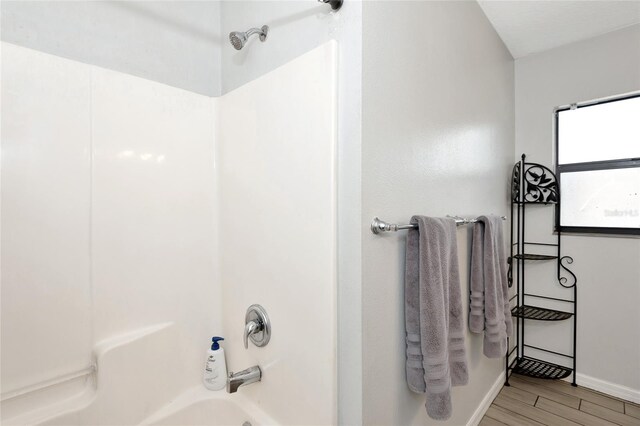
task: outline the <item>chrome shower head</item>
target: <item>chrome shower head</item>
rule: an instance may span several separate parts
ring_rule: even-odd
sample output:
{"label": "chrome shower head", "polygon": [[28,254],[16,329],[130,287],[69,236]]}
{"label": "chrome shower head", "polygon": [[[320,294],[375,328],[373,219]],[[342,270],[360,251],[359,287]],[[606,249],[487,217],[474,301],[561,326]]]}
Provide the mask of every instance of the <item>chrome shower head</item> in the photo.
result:
{"label": "chrome shower head", "polygon": [[259,34],[259,39],[263,42],[266,40],[269,27],[265,25],[260,28],[252,28],[245,32],[241,32],[237,31],[229,33],[229,39],[231,43],[236,50],[241,50],[244,46],[248,40],[251,35],[255,34]]}
{"label": "chrome shower head", "polygon": [[247,41],[247,37],[245,33],[243,32],[236,31],[230,33],[229,36],[230,41],[233,46],[236,50],[241,50],[246,42]]}

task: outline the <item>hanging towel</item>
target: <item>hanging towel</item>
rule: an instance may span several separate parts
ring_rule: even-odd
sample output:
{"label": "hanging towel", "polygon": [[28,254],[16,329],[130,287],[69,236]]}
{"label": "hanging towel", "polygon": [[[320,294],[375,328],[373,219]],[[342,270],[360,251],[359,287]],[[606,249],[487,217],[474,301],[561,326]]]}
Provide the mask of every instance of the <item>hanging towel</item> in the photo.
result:
{"label": "hanging towel", "polygon": [[512,335],[513,327],[509,300],[507,276],[507,263],[504,245],[503,230],[503,221],[499,216],[480,216],[473,228],[471,262],[469,328],[471,332],[480,333],[484,331],[483,352],[488,358],[499,358],[506,355],[507,347],[507,337]]}
{"label": "hanging towel", "polygon": [[431,419],[446,420],[451,416],[452,409],[451,398],[451,386],[468,384],[468,373],[464,339],[462,305],[457,254],[456,225],[454,219],[413,216],[410,223],[418,224],[418,229],[410,229],[407,238],[405,288],[406,364],[407,383],[411,390],[418,393],[426,393],[426,410]]}

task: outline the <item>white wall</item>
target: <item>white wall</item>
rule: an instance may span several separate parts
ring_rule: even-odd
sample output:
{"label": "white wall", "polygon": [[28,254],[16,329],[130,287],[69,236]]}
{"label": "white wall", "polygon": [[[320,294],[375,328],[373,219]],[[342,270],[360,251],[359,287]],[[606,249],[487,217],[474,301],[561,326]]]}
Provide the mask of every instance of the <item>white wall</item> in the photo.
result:
{"label": "white wall", "polygon": [[[263,383],[240,390],[284,424],[335,424],[337,420],[337,45],[332,41],[216,100],[143,79],[57,57],[6,43],[2,44],[3,159],[2,178],[2,260],[3,392],[87,367],[94,351],[99,360],[98,397],[87,409],[73,409],[53,422],[57,424],[130,423],[186,387],[200,385],[203,356],[211,335],[225,335],[229,368],[237,371],[258,363],[264,371]],[[140,408],[135,404],[115,417],[107,414],[117,394],[103,395],[124,373],[117,368],[144,368],[130,363],[109,363],[109,359],[140,357],[147,343],[157,344],[161,335],[172,336],[163,343],[172,345],[155,360],[171,369]],[[272,318],[273,336],[268,348],[242,348],[245,309],[252,303],[263,303]],[[152,332],[139,343],[121,348],[126,333],[168,322],[176,326]],[[12,404],[10,414],[22,414],[34,406]],[[43,344],[52,356],[40,361]],[[216,262],[218,245],[223,248],[220,263]],[[99,347],[114,355],[101,358]],[[216,192],[220,191],[221,206],[218,210]]]}
{"label": "white wall", "polygon": [[[339,41],[338,137],[339,259],[339,263],[340,368],[341,421],[350,424],[361,423],[361,314],[360,180],[362,33],[361,0],[347,0],[339,12],[332,12],[330,7],[315,0],[280,1],[217,1],[125,1],[111,2],[89,1],[62,2],[56,1],[1,1],[2,40],[87,63],[127,73],[211,96],[226,93],[276,68],[331,39]],[[241,51],[234,50],[228,41],[228,32],[266,25],[271,28],[267,42],[261,43],[254,39]]]}
{"label": "white wall", "polygon": [[[514,129],[513,60],[476,2],[366,2],[363,6],[363,88],[362,213],[361,221],[363,253],[363,348],[364,358],[363,399],[364,423],[381,425],[436,424],[425,415],[425,396],[412,393],[407,386],[405,376],[405,342],[403,289],[405,236],[403,232],[374,235],[367,229],[374,215],[389,221],[406,223],[415,214],[434,216],[457,214],[472,217],[486,213],[507,214],[509,174],[512,163]],[[463,425],[467,423],[504,368],[504,359],[487,360],[482,353],[482,336],[467,333],[466,340],[471,383],[453,390],[453,416],[444,424]],[[468,266],[471,228],[458,229],[458,238],[462,294],[468,294]]]}
{"label": "white wall", "polygon": [[92,360],[92,348],[101,341],[140,328],[167,322],[175,323],[178,338],[175,342],[183,359],[181,386],[197,385],[201,380],[203,356],[211,336],[221,332],[220,293],[215,267],[215,238],[214,112],[213,99],[154,82],[57,57],[2,42],[2,389],[5,393],[87,367]]}
{"label": "white wall", "polygon": [[[2,309],[2,389],[4,393],[90,365],[93,332],[90,258],[90,242],[91,160],[90,73],[89,67],[3,43],[2,48],[2,158],[1,179],[2,209],[1,213]],[[42,350],[47,350],[47,357],[42,356]]]}
{"label": "white wall", "polygon": [[[338,39],[339,74],[338,83],[338,198],[339,292],[340,341],[339,366],[340,420],[347,424],[359,424],[362,416],[361,348],[360,199],[361,65],[361,1],[347,1],[339,12],[333,13],[328,5],[319,5],[313,0],[300,1],[258,2],[223,2],[226,16],[222,40],[215,39],[213,48],[225,50],[226,56],[221,61],[220,53],[202,48],[196,52],[189,46],[181,45],[181,54],[190,55],[184,66],[197,54],[202,61],[217,57],[221,70],[218,74],[207,65],[200,68],[210,74],[212,85],[234,78],[237,87],[277,67],[332,38]],[[2,2],[3,38],[65,56],[134,74],[149,64],[155,64],[149,71],[137,75],[207,94],[218,94],[220,90],[208,90],[208,83],[200,79],[198,84],[193,84],[196,67],[178,74],[190,80],[189,86],[154,73],[164,71],[165,65],[158,65],[158,59],[147,55],[165,54],[165,50],[151,49],[147,36],[157,40],[169,27],[175,30],[176,42],[201,35],[208,30],[211,21],[216,22],[206,10],[197,11],[207,1],[183,10],[175,4],[148,2],[143,3],[77,4],[72,5],[43,2],[26,5]],[[247,29],[259,21],[272,27],[268,42],[264,44],[253,42],[240,52],[236,52],[228,43],[226,35],[229,31]],[[101,59],[102,52],[84,52],[87,46],[103,46],[106,41],[113,42],[113,34],[124,33],[117,43],[129,42],[143,50],[131,58],[129,46],[119,48],[120,57]],[[87,20],[107,21],[97,29],[86,25]],[[238,53],[244,56],[243,63],[239,65],[234,56]],[[172,55],[172,60],[182,61],[182,55]],[[137,31],[141,31],[141,39],[135,40]],[[138,65],[135,69],[131,67],[131,60]],[[120,31],[111,32],[110,28],[120,28]],[[193,11],[202,18],[190,16]],[[197,34],[189,33],[195,26]],[[214,25],[210,30],[219,34]],[[223,68],[228,79],[222,78]],[[133,22],[139,29],[129,27]],[[225,92],[232,86],[226,85]]]}
{"label": "white wall", "polygon": [[[341,39],[352,31],[349,27],[358,16],[359,2],[345,2],[344,7],[333,13],[329,5],[319,4],[317,0],[277,1],[240,1],[221,1],[221,30],[224,43],[222,47],[222,92],[226,93],[268,72],[331,39]],[[268,39],[262,44],[255,36],[241,51],[235,50],[228,41],[228,34],[233,31],[245,31],[252,27],[259,27],[269,25]]]}
{"label": "white wall", "polygon": [[[221,6],[222,26],[222,92],[226,93],[280,66],[331,39],[338,40],[338,238],[339,263],[338,267],[339,339],[339,414],[341,424],[358,424],[362,422],[362,385],[361,374],[362,354],[361,341],[362,329],[361,306],[361,164],[362,38],[362,2],[358,0],[347,0],[338,12],[332,12],[330,7],[315,0],[293,1],[224,1]],[[267,41],[262,43],[254,39],[241,51],[235,51],[226,39],[230,31],[244,31],[251,27],[259,27],[269,24],[270,30]]]}
{"label": "white wall", "polygon": [[90,64],[134,75],[198,93],[214,96],[220,94],[221,68],[221,43],[227,41],[225,36],[221,41],[220,24],[220,1],[6,1],[0,2],[1,28],[1,37],[4,41]]}
{"label": "white wall", "polygon": [[[335,42],[329,42],[224,96],[218,100],[218,120],[221,124],[218,139],[220,259],[225,336],[225,346],[229,370],[237,371],[257,364],[263,370],[261,383],[239,389],[281,424],[337,424],[337,325],[336,290],[337,274],[336,167],[337,63]],[[269,314],[273,335],[267,346],[259,348],[250,343],[247,351],[242,342],[246,308],[255,303],[262,305]]]}
{"label": "white wall", "polygon": [[[640,394],[640,312],[637,308],[637,302],[640,298],[640,240],[636,238],[622,238],[598,236],[563,236],[563,254],[574,257],[573,270],[578,278],[578,351],[577,358],[578,384],[582,384],[580,374],[587,376],[585,384],[589,384],[589,377],[611,383],[620,391]],[[545,164],[553,169],[553,107],[640,90],[640,26],[637,25],[595,38],[516,60],[516,156],[525,151],[531,161]],[[553,328],[536,326],[531,334],[532,339],[544,339],[546,344],[560,350],[570,350],[570,326],[565,324]],[[551,208],[545,212],[536,212],[529,228],[533,237],[552,239],[553,213]],[[553,280],[553,270],[545,280],[529,280],[532,290],[559,291]]]}

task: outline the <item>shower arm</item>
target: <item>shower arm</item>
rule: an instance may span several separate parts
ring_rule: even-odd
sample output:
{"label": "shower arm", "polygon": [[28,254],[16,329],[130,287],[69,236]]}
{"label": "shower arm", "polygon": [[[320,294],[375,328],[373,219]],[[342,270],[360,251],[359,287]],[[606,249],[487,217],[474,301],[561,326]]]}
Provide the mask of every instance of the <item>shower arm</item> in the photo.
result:
{"label": "shower arm", "polygon": [[247,38],[254,34],[259,34],[259,36],[262,42],[266,37],[266,32],[265,27],[261,27],[263,28],[252,28],[246,31],[245,34]]}
{"label": "shower arm", "polygon": [[318,0],[318,2],[328,4],[330,5],[332,10],[338,10],[342,7],[343,1],[344,0]]}

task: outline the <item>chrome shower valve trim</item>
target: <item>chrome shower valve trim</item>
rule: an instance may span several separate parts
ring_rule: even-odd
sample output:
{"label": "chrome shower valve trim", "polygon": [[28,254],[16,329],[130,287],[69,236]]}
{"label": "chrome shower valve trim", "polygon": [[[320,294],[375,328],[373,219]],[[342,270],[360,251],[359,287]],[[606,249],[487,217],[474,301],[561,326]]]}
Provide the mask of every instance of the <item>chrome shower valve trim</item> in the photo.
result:
{"label": "chrome shower valve trim", "polygon": [[270,321],[265,309],[256,303],[248,308],[245,317],[244,342],[245,349],[248,349],[248,342],[249,340],[257,346],[262,347],[267,345],[270,339],[271,331],[271,326]]}

